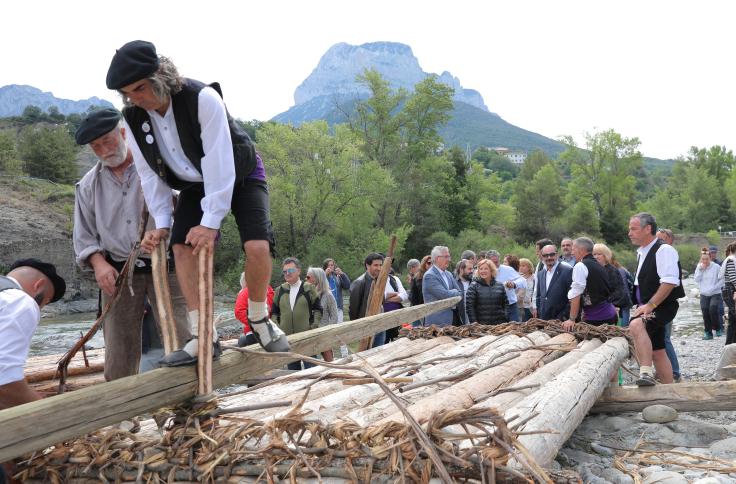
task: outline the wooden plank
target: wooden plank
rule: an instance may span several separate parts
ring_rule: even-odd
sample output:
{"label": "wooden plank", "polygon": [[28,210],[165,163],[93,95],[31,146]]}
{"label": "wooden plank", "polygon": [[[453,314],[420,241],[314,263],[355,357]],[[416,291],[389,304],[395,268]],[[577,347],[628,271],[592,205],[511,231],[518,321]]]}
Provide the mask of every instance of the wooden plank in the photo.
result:
{"label": "wooden plank", "polygon": [[[196,367],[163,368],[90,387],[0,411],[0,463],[58,442],[73,438],[114,423],[192,398],[196,394],[197,386]],[[304,355],[313,355],[332,347],[336,340],[352,342],[382,330],[421,318],[457,304],[461,298],[456,297],[334,325],[327,326],[289,336],[292,351]],[[243,381],[273,369],[282,368],[289,360],[263,351],[259,358],[231,351],[226,353],[213,364],[214,387],[219,388]],[[258,350],[254,344],[250,349]]]}
{"label": "wooden plank", "polygon": [[649,405],[660,404],[669,406],[678,411],[736,411],[736,380],[725,381],[676,383],[670,384],[661,384],[650,387],[639,387],[633,386],[611,387],[606,390],[591,409],[591,413],[639,412]]}

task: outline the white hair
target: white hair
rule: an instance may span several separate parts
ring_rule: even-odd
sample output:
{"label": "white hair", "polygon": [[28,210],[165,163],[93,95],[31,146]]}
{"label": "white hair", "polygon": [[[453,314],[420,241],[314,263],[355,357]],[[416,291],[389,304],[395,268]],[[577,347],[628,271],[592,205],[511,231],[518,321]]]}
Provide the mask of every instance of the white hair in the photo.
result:
{"label": "white hair", "polygon": [[449,253],[449,248],[445,246],[434,246],[430,254],[432,262],[435,263],[438,257],[444,255],[445,252]]}

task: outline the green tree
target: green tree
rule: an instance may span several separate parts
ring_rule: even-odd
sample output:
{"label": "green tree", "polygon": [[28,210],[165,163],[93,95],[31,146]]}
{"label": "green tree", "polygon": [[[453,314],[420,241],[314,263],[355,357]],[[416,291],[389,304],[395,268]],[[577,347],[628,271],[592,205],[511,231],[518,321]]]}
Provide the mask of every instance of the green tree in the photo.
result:
{"label": "green tree", "polygon": [[25,164],[25,170],[30,176],[47,179],[61,183],[72,183],[78,179],[75,157],[79,149],[66,128],[62,127],[40,127],[28,126],[22,133],[19,144],[19,153]]}
{"label": "green tree", "polygon": [[564,191],[561,177],[552,163],[548,163],[540,168],[530,181],[520,177],[517,181],[515,194],[511,202],[516,209],[515,226],[515,232],[522,241],[533,241],[545,236],[556,236],[560,234],[552,234],[552,228],[557,226],[557,220],[563,209],[563,201]]}
{"label": "green tree", "polygon": [[7,171],[13,163],[19,157],[16,149],[14,137],[7,131],[0,131],[0,171]]}
{"label": "green tree", "polygon": [[29,105],[25,107],[21,116],[24,121],[28,123],[33,123],[44,120],[46,116],[42,109],[37,106],[33,105]]}
{"label": "green tree", "polygon": [[595,219],[589,222],[600,227],[602,237],[609,243],[625,242],[628,217],[635,207],[635,189],[636,181],[635,174],[642,164],[642,156],[638,149],[640,142],[637,138],[625,138],[612,130],[586,135],[586,150],[579,149],[571,137],[562,138],[568,148],[560,156],[563,161],[569,164],[572,178],[571,183],[580,188],[581,194],[591,201],[595,211]]}

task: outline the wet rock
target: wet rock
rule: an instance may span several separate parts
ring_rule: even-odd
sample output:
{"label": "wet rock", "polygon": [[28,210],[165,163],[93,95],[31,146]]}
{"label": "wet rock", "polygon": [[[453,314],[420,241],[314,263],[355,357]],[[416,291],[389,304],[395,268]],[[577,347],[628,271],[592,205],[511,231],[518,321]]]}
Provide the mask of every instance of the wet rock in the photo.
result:
{"label": "wet rock", "polygon": [[605,432],[615,432],[623,430],[630,428],[635,425],[636,425],[637,421],[631,418],[620,416],[613,416],[607,417],[598,423],[596,427]]}
{"label": "wet rock", "polygon": [[605,456],[614,456],[615,452],[611,449],[597,443],[591,443],[590,448],[595,452],[600,455]]}
{"label": "wet rock", "polygon": [[643,484],[688,484],[688,480],[682,475],[676,472],[668,471],[659,471],[651,473],[645,480],[644,478]]}
{"label": "wet rock", "polygon": [[558,457],[563,465],[570,466],[598,463],[602,460],[598,456],[577,450],[567,448],[563,448],[558,454]]}
{"label": "wet rock", "polygon": [[601,477],[606,480],[614,484],[633,484],[634,482],[632,477],[614,468],[607,468],[601,473]]}
{"label": "wet rock", "polygon": [[731,437],[713,443],[710,447],[710,451],[714,456],[719,457],[732,459],[736,454],[736,437]]}
{"label": "wet rock", "polygon": [[677,419],[678,415],[676,410],[666,405],[652,405],[642,409],[642,416],[645,421],[651,423],[665,423],[673,421]]}
{"label": "wet rock", "polygon": [[643,476],[647,476],[656,472],[660,472],[664,469],[660,466],[655,466],[657,465],[653,466],[649,466],[639,469],[639,473]]}
{"label": "wet rock", "polygon": [[608,480],[598,477],[602,474],[603,470],[602,466],[595,464],[586,464],[578,467],[578,471],[583,481],[583,482],[591,484],[608,484]]}
{"label": "wet rock", "polygon": [[728,432],[723,426],[695,420],[678,420],[667,424],[665,426],[677,434],[671,443],[678,446],[693,447],[705,447],[716,441],[724,439],[728,436]]}

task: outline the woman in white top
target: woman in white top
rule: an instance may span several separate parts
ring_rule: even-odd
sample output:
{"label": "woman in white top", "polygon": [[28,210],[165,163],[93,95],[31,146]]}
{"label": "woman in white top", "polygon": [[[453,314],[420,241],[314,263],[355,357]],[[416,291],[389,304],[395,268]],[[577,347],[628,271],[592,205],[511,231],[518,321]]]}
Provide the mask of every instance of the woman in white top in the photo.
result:
{"label": "woman in white top", "polygon": [[526,281],[526,288],[517,288],[517,297],[520,304],[521,315],[522,321],[528,321],[532,316],[532,300],[534,291],[534,287],[536,280],[534,270],[534,266],[530,260],[522,257],[519,261],[519,272]]}
{"label": "woman in white top", "polygon": [[713,331],[716,331],[716,336],[722,336],[723,334],[719,320],[719,307],[722,301],[721,291],[723,286],[723,279],[720,274],[720,266],[712,261],[706,247],[702,252],[700,262],[696,268],[694,278],[700,287],[700,300],[701,310],[704,321],[704,340],[713,340]]}

